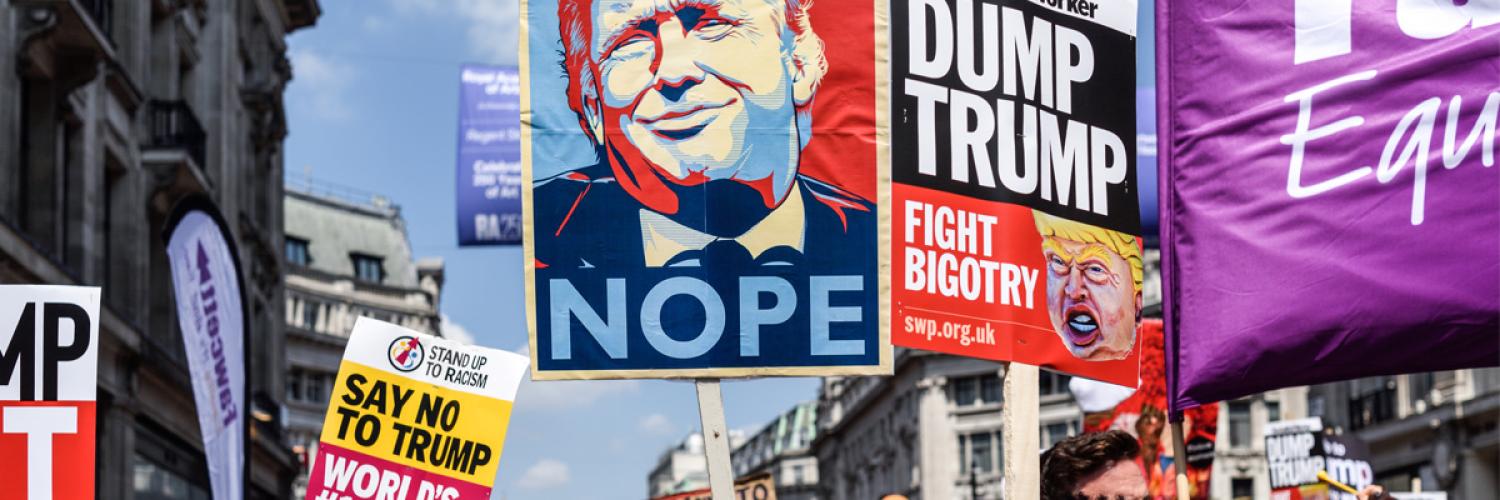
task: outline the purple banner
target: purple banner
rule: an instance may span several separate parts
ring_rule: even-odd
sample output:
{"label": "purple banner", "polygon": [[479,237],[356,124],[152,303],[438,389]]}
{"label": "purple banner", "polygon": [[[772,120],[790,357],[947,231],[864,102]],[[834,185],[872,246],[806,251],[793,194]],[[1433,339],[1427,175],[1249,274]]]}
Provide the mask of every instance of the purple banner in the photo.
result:
{"label": "purple banner", "polygon": [[1495,365],[1500,359],[1500,171],[1493,167],[1497,113],[1500,103],[1500,2],[1473,0],[1289,0],[1258,2],[1215,0],[1161,0],[1158,13],[1158,64],[1163,248],[1169,385],[1174,411],[1275,388],[1377,375]]}
{"label": "purple banner", "polygon": [[507,244],[520,244],[522,235],[519,91],[519,77],[516,68],[467,65],[461,71],[459,126],[459,144],[457,154],[457,219],[460,246]]}

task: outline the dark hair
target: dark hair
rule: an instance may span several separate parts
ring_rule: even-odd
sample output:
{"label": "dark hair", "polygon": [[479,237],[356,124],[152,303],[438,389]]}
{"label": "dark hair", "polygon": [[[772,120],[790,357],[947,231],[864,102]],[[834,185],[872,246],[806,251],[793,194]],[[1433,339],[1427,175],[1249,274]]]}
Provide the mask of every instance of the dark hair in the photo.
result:
{"label": "dark hair", "polygon": [[1059,442],[1041,455],[1041,498],[1045,500],[1073,499],[1080,480],[1099,472],[1119,461],[1133,459],[1139,455],[1140,447],[1136,439],[1125,431],[1114,430],[1105,432],[1083,434]]}

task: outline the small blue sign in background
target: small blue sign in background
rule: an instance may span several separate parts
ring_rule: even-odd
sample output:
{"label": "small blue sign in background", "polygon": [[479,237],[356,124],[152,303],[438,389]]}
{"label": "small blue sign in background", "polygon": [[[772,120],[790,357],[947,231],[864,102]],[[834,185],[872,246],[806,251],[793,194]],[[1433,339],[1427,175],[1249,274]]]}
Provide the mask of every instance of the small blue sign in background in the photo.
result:
{"label": "small blue sign in background", "polygon": [[522,208],[521,195],[522,179],[520,137],[520,80],[517,68],[474,65],[464,65],[461,71],[461,80],[456,183],[457,221],[459,244],[463,246],[519,244],[522,240]]}

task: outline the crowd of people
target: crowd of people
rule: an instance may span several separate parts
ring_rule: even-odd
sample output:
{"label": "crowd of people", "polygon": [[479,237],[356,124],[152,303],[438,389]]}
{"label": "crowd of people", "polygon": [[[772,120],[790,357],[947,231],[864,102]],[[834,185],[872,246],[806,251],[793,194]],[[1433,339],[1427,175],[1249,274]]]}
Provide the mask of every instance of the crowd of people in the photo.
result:
{"label": "crowd of people", "polygon": [[[1124,431],[1115,430],[1098,433],[1086,433],[1059,442],[1041,455],[1041,498],[1045,500],[1109,500],[1140,499],[1149,497],[1146,475],[1140,461],[1142,449],[1136,438]],[[1370,485],[1357,494],[1358,500],[1394,500],[1382,486]]]}

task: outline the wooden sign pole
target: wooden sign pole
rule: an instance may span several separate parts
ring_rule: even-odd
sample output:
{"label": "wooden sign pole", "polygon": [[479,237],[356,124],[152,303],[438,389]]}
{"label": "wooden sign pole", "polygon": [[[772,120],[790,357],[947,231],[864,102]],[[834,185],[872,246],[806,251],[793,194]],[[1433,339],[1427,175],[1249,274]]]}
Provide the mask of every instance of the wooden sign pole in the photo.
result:
{"label": "wooden sign pole", "polygon": [[1002,439],[1004,455],[1003,495],[1008,499],[1035,498],[1040,494],[1040,444],[1038,367],[1017,363],[1007,363],[1003,386],[1002,427]]}
{"label": "wooden sign pole", "polygon": [[1190,500],[1190,486],[1187,474],[1187,461],[1188,453],[1186,449],[1183,425],[1183,418],[1174,418],[1170,424],[1171,428],[1174,450],[1174,461],[1176,465],[1176,473],[1175,477],[1177,497],[1178,500]]}
{"label": "wooden sign pole", "polygon": [[723,404],[720,380],[712,378],[696,379],[695,385],[697,392],[702,430],[702,435],[712,496],[714,500],[734,500],[734,475],[731,467],[729,438]]}

